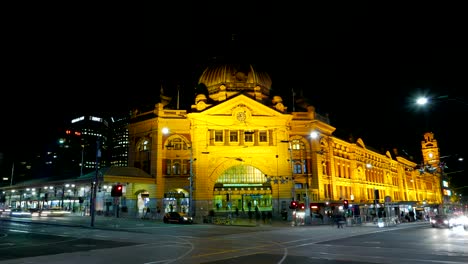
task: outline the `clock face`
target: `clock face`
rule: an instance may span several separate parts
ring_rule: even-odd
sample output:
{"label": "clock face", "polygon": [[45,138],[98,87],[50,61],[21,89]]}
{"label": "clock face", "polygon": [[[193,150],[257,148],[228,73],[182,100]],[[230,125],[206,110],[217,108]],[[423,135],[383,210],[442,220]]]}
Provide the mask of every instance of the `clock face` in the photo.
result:
{"label": "clock face", "polygon": [[429,152],[431,153],[428,153],[428,157],[431,158],[433,158],[433,153]]}
{"label": "clock face", "polygon": [[236,115],[238,121],[245,121],[246,119],[246,113],[244,112],[238,112]]}

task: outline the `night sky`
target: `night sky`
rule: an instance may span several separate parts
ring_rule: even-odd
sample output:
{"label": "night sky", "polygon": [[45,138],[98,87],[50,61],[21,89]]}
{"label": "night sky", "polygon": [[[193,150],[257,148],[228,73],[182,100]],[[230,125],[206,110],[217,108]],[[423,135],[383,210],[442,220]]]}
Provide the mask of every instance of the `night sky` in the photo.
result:
{"label": "night sky", "polygon": [[[3,64],[5,69],[1,101],[2,119],[0,150],[7,153],[16,146],[41,145],[42,139],[51,137],[66,119],[83,111],[96,111],[107,112],[122,111],[143,105],[151,106],[158,101],[160,86],[171,87],[180,86],[184,102],[193,103],[195,86],[199,75],[210,60],[224,58],[232,54],[269,72],[273,82],[272,88],[282,94],[286,104],[292,110],[291,90],[304,95],[320,114],[329,114],[332,125],[338,128],[334,134],[344,139],[361,137],[366,144],[377,150],[389,150],[396,148],[419,160],[422,134],[429,130],[435,133],[443,156],[468,156],[465,128],[468,108],[467,87],[467,64],[466,17],[457,6],[357,6],[313,7],[287,5],[276,7],[260,5],[254,2],[247,5],[235,4],[225,7],[200,4],[197,9],[151,6],[126,12],[124,6],[113,11],[102,8],[91,11],[84,7],[76,10],[66,9],[62,12],[43,11],[39,15],[33,10],[15,9],[5,26]],[[415,108],[413,101],[418,94],[436,97],[445,95],[459,100],[439,100],[425,110]],[[456,174],[460,177],[468,178],[467,174]]]}

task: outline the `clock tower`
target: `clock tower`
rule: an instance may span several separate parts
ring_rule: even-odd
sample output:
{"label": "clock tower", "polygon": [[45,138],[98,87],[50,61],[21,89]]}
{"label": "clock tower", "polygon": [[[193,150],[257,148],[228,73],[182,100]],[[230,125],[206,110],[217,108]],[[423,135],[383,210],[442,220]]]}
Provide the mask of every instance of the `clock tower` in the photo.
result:
{"label": "clock tower", "polygon": [[437,167],[439,165],[440,159],[440,152],[438,146],[437,140],[434,139],[434,135],[432,132],[428,132],[424,134],[424,141],[421,142],[423,159],[425,165],[429,165],[433,167]]}

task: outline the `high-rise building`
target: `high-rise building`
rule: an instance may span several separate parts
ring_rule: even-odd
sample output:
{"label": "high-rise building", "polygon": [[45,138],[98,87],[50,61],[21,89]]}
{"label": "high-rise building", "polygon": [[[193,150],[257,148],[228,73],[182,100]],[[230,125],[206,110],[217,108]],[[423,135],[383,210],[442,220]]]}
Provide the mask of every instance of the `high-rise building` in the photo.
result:
{"label": "high-rise building", "polygon": [[98,162],[98,168],[109,166],[111,157],[109,146],[110,133],[111,131],[108,120],[104,117],[96,115],[83,115],[72,119],[66,128],[64,135],[60,137],[58,142],[59,150],[58,157],[59,157],[64,170],[74,170],[69,174],[85,174],[96,169],[96,162]]}
{"label": "high-rise building", "polygon": [[110,130],[109,153],[110,151],[110,166],[127,167],[128,165],[128,146],[129,140],[128,129],[128,125],[130,114],[124,115],[116,115],[109,118]]}

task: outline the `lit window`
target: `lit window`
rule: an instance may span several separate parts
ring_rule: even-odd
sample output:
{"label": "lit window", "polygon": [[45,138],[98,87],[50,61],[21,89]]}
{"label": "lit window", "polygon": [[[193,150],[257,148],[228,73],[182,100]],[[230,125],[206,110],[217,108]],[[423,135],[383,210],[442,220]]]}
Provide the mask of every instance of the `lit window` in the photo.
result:
{"label": "lit window", "polygon": [[244,136],[244,141],[247,142],[253,142],[253,134],[255,134],[251,131],[245,131]]}
{"label": "lit window", "polygon": [[170,150],[187,150],[188,148],[187,144],[180,138],[176,138],[171,140],[170,140],[168,145],[165,147]]}
{"label": "lit window", "polygon": [[267,140],[267,132],[265,131],[259,131],[259,141],[262,142],[267,142],[268,138]]}
{"label": "lit window", "polygon": [[230,131],[230,142],[238,142],[238,131],[236,130],[232,131]]}
{"label": "lit window", "polygon": [[175,175],[180,175],[181,173],[181,160],[179,159],[175,159],[177,160],[173,160],[172,169],[172,174]]}
{"label": "lit window", "polygon": [[223,142],[223,131],[221,130],[215,130],[215,142]]}

